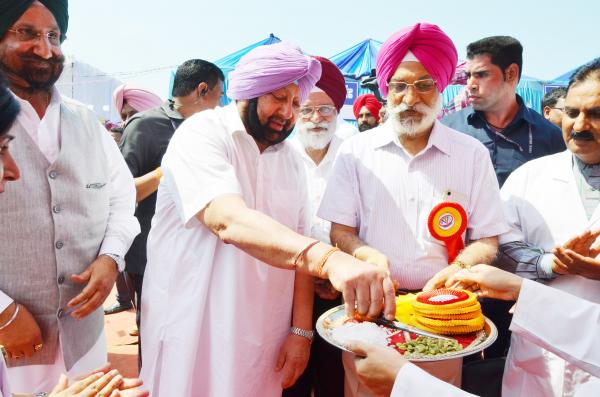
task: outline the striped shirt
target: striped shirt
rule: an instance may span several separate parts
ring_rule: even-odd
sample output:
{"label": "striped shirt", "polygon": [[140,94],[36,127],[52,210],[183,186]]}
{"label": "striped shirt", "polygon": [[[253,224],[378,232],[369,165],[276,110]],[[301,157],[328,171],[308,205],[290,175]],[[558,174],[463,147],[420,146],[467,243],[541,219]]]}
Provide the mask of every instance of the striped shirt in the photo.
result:
{"label": "striped shirt", "polygon": [[361,240],[385,254],[390,261],[392,277],[399,282],[401,288],[416,289],[422,288],[429,278],[448,264],[447,251],[443,243],[433,238],[428,231],[427,220],[432,208],[443,201],[454,201],[462,205],[468,215],[468,225],[465,238],[469,241],[498,235],[508,230],[502,211],[498,185],[487,149],[476,139],[451,129],[436,121],[426,147],[414,157],[410,156],[401,145],[389,122],[348,139],[341,146],[317,215],[326,220],[358,229],[358,235]]}

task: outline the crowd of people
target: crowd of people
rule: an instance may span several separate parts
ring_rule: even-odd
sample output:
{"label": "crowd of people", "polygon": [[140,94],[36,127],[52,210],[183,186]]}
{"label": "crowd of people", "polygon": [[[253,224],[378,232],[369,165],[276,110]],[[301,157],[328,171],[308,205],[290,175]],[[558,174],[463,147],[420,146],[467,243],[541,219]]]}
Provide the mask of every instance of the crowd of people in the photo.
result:
{"label": "crowd of people", "polygon": [[[352,106],[358,129],[339,116],[347,96],[344,78],[337,66],[325,57],[309,55],[293,44],[281,43],[258,47],[245,54],[227,78],[215,64],[192,58],[177,67],[171,99],[164,101],[145,88],[124,84],[113,95],[123,125],[108,132],[87,107],[60,95],[55,85],[65,61],[61,49],[69,23],[67,0],[16,0],[0,4],[0,350],[0,395],[99,396],[329,397],[400,396],[592,396],[600,393],[600,248],[598,244],[600,212],[600,58],[579,68],[566,87],[545,95],[541,114],[527,107],[516,91],[523,65],[521,43],[511,36],[481,37],[467,46],[465,99],[449,112],[442,112],[441,94],[454,77],[459,55],[450,37],[436,25],[422,22],[403,28],[383,42],[376,63],[377,94],[360,95]],[[485,313],[498,326],[499,338],[482,360],[471,357],[412,364],[392,349],[356,341],[343,353],[314,333],[317,316],[342,304],[348,316],[395,318],[395,291],[427,291],[450,286],[476,291]],[[136,308],[140,379],[126,379],[108,364],[103,315]],[[433,209],[446,202],[464,209],[466,226],[460,247],[439,241],[427,227]],[[103,310],[103,305],[116,281],[118,292],[117,304]],[[233,103],[219,106],[224,93]]]}

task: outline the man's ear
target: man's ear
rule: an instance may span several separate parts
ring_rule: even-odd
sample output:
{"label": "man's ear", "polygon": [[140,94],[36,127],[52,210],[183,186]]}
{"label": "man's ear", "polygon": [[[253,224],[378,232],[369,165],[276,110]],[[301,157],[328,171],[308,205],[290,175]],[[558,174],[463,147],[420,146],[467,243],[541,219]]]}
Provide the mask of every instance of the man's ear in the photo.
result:
{"label": "man's ear", "polygon": [[206,95],[208,91],[208,86],[205,82],[201,82],[198,86],[197,89],[198,87],[199,96],[201,96],[202,97]]}
{"label": "man's ear", "polygon": [[505,74],[505,77],[506,81],[511,82],[513,81],[518,82],[519,78],[519,68],[517,64],[513,63],[507,67]]}
{"label": "man's ear", "polygon": [[542,112],[544,117],[547,119],[549,116],[551,109],[549,106],[544,106],[543,108],[543,112]]}

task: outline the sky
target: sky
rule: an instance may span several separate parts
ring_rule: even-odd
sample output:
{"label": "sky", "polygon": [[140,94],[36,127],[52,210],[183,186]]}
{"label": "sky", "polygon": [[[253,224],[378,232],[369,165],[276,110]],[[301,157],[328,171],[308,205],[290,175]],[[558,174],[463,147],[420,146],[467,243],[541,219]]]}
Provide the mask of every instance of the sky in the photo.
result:
{"label": "sky", "polygon": [[468,43],[490,35],[510,35],[520,40],[524,48],[523,74],[544,79],[551,79],[600,55],[600,49],[597,44],[600,33],[600,2],[589,0],[551,0],[541,1],[513,0],[481,1],[399,0],[359,1],[316,0],[280,1],[260,0],[171,0],[167,1],[145,0],[71,0],[69,7],[70,18],[67,39],[63,45],[63,52],[78,61],[87,63],[127,83],[137,84],[152,90],[164,98],[168,97],[170,71],[187,59],[198,58],[214,61],[273,34],[281,39],[299,45],[307,54],[332,56],[367,38],[383,41],[402,27],[419,22],[428,22],[438,24],[453,40],[461,59],[465,57],[465,49]]}

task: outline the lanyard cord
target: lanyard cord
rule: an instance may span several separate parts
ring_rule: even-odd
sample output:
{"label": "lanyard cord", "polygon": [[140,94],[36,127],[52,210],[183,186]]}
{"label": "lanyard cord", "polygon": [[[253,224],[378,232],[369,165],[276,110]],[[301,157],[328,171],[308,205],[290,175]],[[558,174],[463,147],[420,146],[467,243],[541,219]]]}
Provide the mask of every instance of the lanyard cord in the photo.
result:
{"label": "lanyard cord", "polygon": [[[499,131],[497,130],[490,124],[486,121],[486,123],[490,129],[494,132],[497,137],[499,137],[507,142],[517,146],[519,149],[519,151],[523,152],[524,150],[522,146],[518,143],[504,135]],[[533,140],[532,129],[531,124],[528,124],[528,153],[532,155],[533,145]]]}

